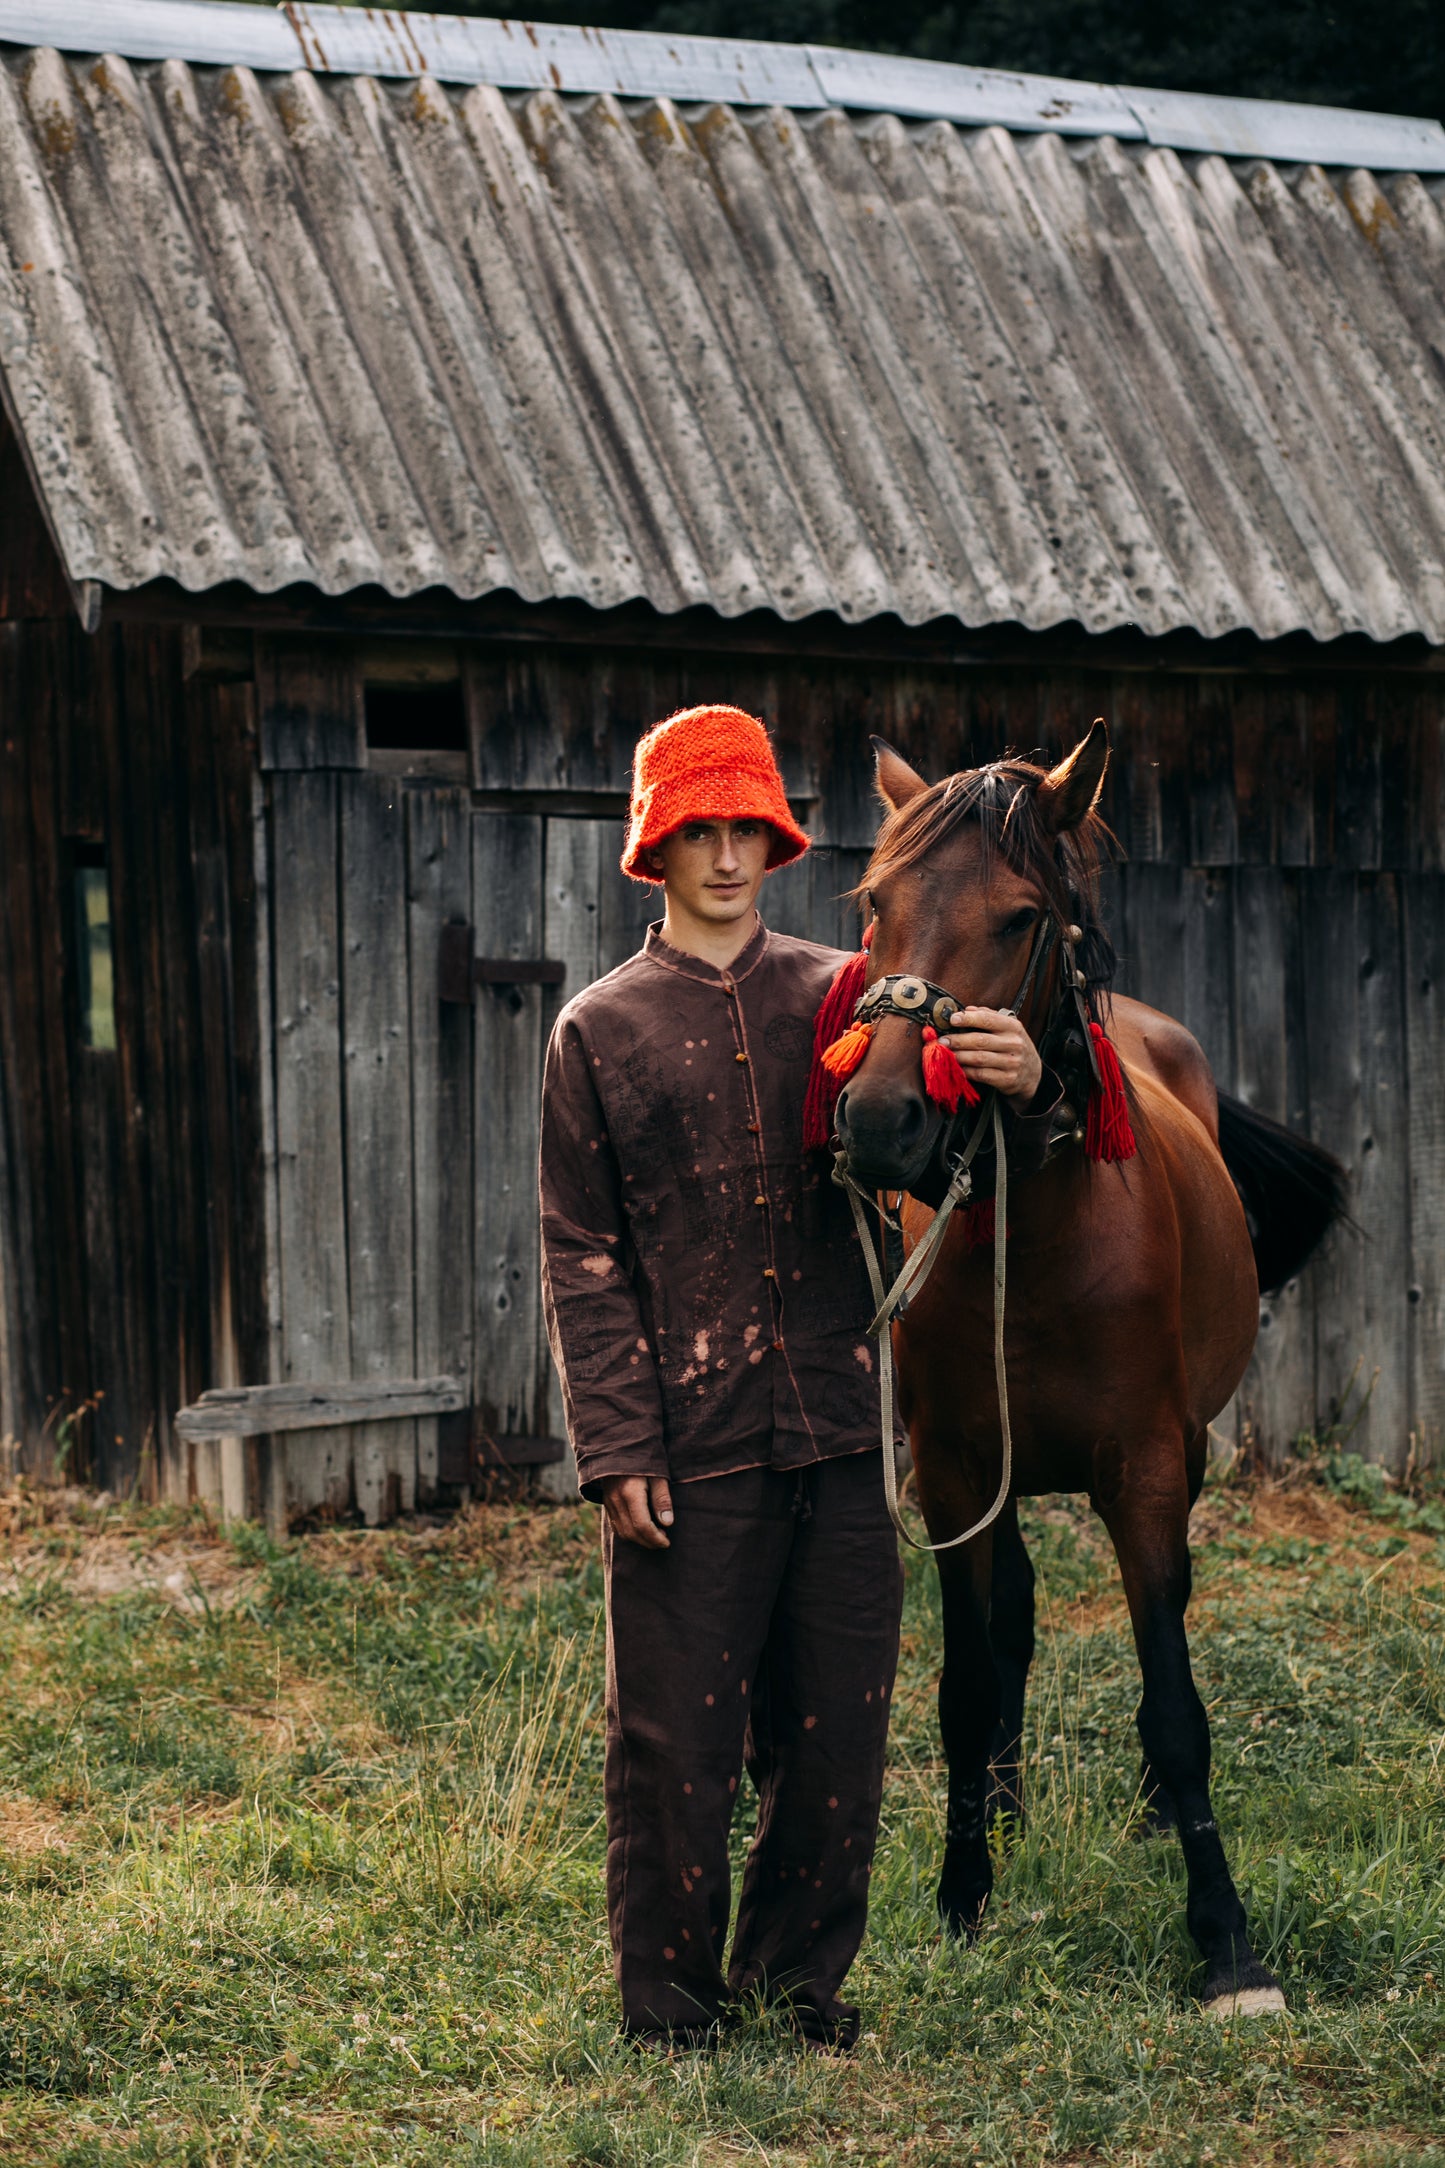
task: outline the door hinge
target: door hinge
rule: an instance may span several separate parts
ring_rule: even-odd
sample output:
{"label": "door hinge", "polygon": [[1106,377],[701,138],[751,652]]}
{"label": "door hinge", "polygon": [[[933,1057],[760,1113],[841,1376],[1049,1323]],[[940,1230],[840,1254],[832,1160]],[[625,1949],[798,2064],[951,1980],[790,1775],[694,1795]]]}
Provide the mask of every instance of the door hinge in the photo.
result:
{"label": "door hinge", "polygon": [[562,960],[545,958],[532,959],[479,957],[473,953],[473,928],[465,922],[451,921],[442,926],[439,959],[439,991],[442,1002],[467,1005],[474,1001],[476,985],[515,987],[530,985],[559,986],[565,981],[566,967]]}

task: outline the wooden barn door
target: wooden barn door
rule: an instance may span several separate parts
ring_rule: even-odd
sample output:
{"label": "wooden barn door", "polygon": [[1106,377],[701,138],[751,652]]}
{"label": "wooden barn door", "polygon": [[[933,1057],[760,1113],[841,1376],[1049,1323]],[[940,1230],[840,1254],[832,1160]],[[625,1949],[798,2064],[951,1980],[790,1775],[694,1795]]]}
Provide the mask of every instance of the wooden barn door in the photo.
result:
{"label": "wooden barn door", "polygon": [[[271,981],[274,1056],[273,1379],[311,1385],[465,1374],[468,1336],[445,1299],[453,1281],[424,1216],[447,1179],[436,1159],[447,1136],[459,1137],[466,1165],[467,1036],[439,1016],[435,982],[436,926],[466,893],[448,886],[466,862],[466,793],[410,794],[385,775],[313,770],[274,773],[269,790]],[[288,1512],[358,1508],[370,1523],[409,1508],[436,1484],[436,1419],[395,1418],[291,1432],[285,1449]]]}

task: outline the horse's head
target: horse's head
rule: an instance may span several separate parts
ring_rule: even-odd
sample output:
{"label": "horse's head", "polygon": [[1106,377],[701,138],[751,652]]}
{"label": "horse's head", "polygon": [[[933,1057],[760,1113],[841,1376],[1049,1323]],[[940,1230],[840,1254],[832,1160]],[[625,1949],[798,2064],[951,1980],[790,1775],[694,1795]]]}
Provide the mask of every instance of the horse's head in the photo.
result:
{"label": "horse's head", "polygon": [[[1095,809],[1110,754],[1106,727],[1097,720],[1084,740],[1051,771],[1015,758],[956,774],[931,787],[890,746],[875,738],[877,788],[888,812],[859,890],[874,911],[867,984],[902,973],[946,990],[959,1004],[1008,1009],[1023,989],[1043,926],[1081,924],[1086,932],[1082,967],[1093,984],[1106,981],[1113,958],[1094,920],[1095,882],[1108,835]],[[835,1125],[853,1178],[867,1189],[906,1189],[923,1175],[938,1144],[943,1115],[922,1088],[923,1029],[931,1020],[926,1007],[916,1020],[884,1013],[837,1102]],[[1057,990],[1061,946],[1056,944],[1028,992],[1023,1016],[1037,1036]],[[1065,942],[1063,969],[1075,968]]]}

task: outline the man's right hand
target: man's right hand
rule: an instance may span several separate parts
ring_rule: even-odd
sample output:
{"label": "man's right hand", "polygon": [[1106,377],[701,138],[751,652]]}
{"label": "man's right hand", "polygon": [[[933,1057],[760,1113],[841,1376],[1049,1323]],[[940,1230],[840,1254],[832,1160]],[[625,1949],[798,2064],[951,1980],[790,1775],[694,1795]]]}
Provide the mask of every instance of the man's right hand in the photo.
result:
{"label": "man's right hand", "polygon": [[672,1524],[674,1518],[669,1485],[666,1479],[615,1475],[602,1479],[602,1503],[614,1534],[623,1540],[648,1548],[669,1548],[669,1539],[664,1530]]}

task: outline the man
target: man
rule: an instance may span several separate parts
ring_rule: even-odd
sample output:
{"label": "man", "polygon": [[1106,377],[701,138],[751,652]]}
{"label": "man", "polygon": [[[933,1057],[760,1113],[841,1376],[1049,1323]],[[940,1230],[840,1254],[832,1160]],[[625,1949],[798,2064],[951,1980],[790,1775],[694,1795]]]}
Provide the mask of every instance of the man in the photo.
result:
{"label": "man", "polygon": [[[666,911],[638,954],[566,1005],[550,1041],[544,1085],[541,1172],[545,1309],[584,1495],[603,1503],[607,1619],[607,1904],[625,2031],[652,2044],[709,2039],[730,2003],[753,1992],[782,2008],[807,2041],[836,2049],[856,2039],[858,2013],[836,1998],[863,1935],[897,1649],[902,1573],[883,1499],[869,1283],[846,1202],[821,1155],[802,1153],[802,1113],[815,1014],[843,955],[766,930],[755,907],[765,874],[805,851],[763,725],[733,707],[702,707],[671,717],[638,744],[624,872],[663,885]],[[722,1969],[729,1911],[728,1825],[745,1760],[759,1797],[730,1963]],[[1038,1081],[1037,1053],[1012,1018],[988,1024],[1007,1088],[1023,1104]]]}

